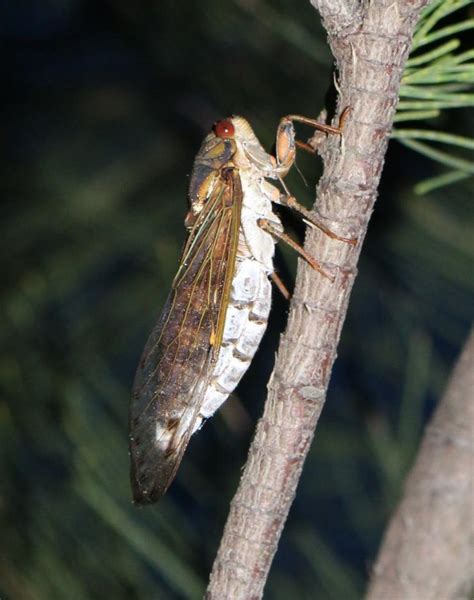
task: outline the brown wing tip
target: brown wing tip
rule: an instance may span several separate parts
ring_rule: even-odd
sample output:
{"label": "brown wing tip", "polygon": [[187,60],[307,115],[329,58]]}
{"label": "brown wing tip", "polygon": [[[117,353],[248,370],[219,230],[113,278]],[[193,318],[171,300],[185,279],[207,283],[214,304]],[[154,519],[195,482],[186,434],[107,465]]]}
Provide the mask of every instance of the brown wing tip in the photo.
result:
{"label": "brown wing tip", "polygon": [[138,506],[143,506],[155,503],[165,494],[171,483],[173,478],[171,477],[161,480],[159,485],[155,482],[151,483],[150,481],[140,481],[137,477],[132,465],[131,478],[131,485],[132,489],[133,503]]}
{"label": "brown wing tip", "polygon": [[132,501],[134,505],[139,506],[144,506],[153,504],[157,502],[160,497],[164,495],[164,491],[163,493],[158,492],[154,489],[150,494],[148,491],[135,488],[133,488],[133,497]]}
{"label": "brown wing tip", "polygon": [[[182,452],[178,454],[175,452],[158,451],[156,447],[150,448],[143,448],[133,440],[130,446],[131,466],[130,477],[133,499],[133,503],[138,506],[150,505],[159,500],[166,492],[174,479],[176,472],[181,460]],[[180,450],[184,451],[184,447]]]}
{"label": "brown wing tip", "polygon": [[156,471],[158,463],[153,464],[153,466],[132,460],[131,467],[130,476],[133,500],[133,503],[138,506],[150,505],[156,502],[165,494],[171,483],[174,477],[174,471],[170,471],[165,462],[162,463],[162,467],[158,477]]}
{"label": "brown wing tip", "polygon": [[134,504],[139,506],[153,504],[166,493],[175,476],[183,455],[193,431],[191,418],[167,417],[161,419],[131,420],[131,431],[129,437],[129,450],[131,462],[130,477],[133,499]]}

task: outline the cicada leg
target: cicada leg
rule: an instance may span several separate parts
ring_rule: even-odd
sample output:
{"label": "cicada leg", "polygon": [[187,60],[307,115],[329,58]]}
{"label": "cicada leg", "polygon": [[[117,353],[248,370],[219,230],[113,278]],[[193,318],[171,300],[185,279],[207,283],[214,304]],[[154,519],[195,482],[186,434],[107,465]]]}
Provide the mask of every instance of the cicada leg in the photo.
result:
{"label": "cicada leg", "polygon": [[310,118],[298,115],[290,115],[285,118],[290,120],[294,122],[300,122],[314,127],[314,128],[326,133],[337,134],[341,135],[345,122],[350,111],[350,107],[346,107],[342,112],[340,116],[339,121],[337,126],[331,126],[320,122],[315,119]]}
{"label": "cicada leg", "polygon": [[307,142],[304,142],[300,140],[295,140],[295,144],[297,148],[303,149],[309,153],[314,154],[316,153],[316,148]]}
{"label": "cicada leg", "polygon": [[265,231],[269,233],[274,237],[284,242],[297,252],[311,267],[325,277],[334,282],[334,276],[326,272],[320,263],[304,249],[301,245],[296,242],[289,236],[283,232],[267,219],[262,218],[257,221],[259,226]]}
{"label": "cicada leg", "polygon": [[322,222],[315,218],[312,213],[297,201],[295,197],[289,194],[281,194],[279,200],[281,204],[290,208],[301,214],[305,222],[306,222],[311,226],[317,227],[319,229],[329,237],[333,239],[347,243],[354,246],[357,242],[357,238],[349,238],[337,235],[337,234],[325,226]]}
{"label": "cicada leg", "polygon": [[291,299],[291,295],[289,291],[283,281],[278,274],[275,271],[270,274],[270,276],[273,282],[282,295],[287,301]]}
{"label": "cicada leg", "polygon": [[315,149],[309,144],[299,141],[295,139],[294,123],[297,122],[311,126],[320,131],[328,134],[341,135],[344,124],[350,110],[347,106],[340,115],[338,126],[331,126],[313,119],[299,115],[289,115],[281,119],[277,130],[275,147],[276,151],[276,169],[281,175],[285,175],[289,170],[295,161],[296,149],[296,145],[310,152],[314,153]]}

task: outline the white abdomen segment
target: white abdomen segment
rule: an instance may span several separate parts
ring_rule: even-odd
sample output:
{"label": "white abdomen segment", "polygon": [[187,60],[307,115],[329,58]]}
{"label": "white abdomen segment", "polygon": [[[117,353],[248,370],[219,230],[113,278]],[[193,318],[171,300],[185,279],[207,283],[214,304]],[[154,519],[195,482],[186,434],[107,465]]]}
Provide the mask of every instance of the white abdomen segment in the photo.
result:
{"label": "white abdomen segment", "polygon": [[[266,329],[271,302],[271,286],[267,272],[262,264],[251,258],[237,258],[230,300],[227,311],[222,344],[199,414],[203,418],[211,417],[233,391],[248,368]],[[201,419],[197,420],[196,429],[200,426]]]}
{"label": "white abdomen segment", "polygon": [[275,244],[273,237],[258,226],[258,218],[265,218],[272,221],[277,227],[281,225],[277,216],[273,213],[270,199],[263,190],[265,185],[263,178],[241,173],[242,185],[244,191],[238,247],[234,277],[224,327],[222,345],[199,412],[199,416],[194,427],[194,431],[200,427],[202,420],[213,415],[233,391],[248,368],[266,329],[271,303],[271,285],[268,277],[273,271],[273,259]]}

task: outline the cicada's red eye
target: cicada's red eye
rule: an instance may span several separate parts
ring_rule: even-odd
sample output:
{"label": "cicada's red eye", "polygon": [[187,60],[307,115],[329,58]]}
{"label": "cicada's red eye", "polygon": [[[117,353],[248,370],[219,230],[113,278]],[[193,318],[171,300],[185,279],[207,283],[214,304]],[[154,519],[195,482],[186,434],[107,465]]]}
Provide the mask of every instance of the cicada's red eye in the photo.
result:
{"label": "cicada's red eye", "polygon": [[234,136],[235,130],[234,126],[230,120],[223,120],[217,121],[214,125],[213,129],[216,136],[222,138],[231,138]]}

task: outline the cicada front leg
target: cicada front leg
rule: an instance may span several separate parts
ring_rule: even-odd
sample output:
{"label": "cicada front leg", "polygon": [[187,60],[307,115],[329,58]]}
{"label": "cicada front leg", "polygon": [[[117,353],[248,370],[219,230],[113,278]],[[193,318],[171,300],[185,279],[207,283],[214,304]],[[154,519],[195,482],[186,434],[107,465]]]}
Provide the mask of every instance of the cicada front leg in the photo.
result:
{"label": "cicada front leg", "polygon": [[342,135],[343,127],[349,111],[349,106],[342,111],[339,121],[338,126],[331,126],[313,119],[299,115],[289,115],[282,118],[278,126],[276,137],[275,155],[276,161],[276,169],[282,177],[286,174],[294,163],[296,155],[296,146],[315,154],[315,149],[309,144],[295,139],[294,123],[296,122],[308,125],[324,133],[336,135]]}
{"label": "cicada front leg", "polygon": [[308,224],[316,227],[332,239],[353,245],[357,242],[357,238],[351,238],[338,235],[327,227],[320,221],[307,209],[296,200],[296,199],[289,191],[283,180],[283,178],[295,162],[296,152],[296,148],[299,147],[308,151],[314,153],[315,149],[309,144],[295,139],[294,123],[298,122],[309,125],[325,133],[329,134],[342,135],[342,130],[349,111],[347,107],[342,113],[337,127],[327,125],[316,120],[297,115],[289,115],[281,119],[278,127],[276,139],[276,166],[275,171],[283,188],[286,193],[279,193],[277,197],[272,198],[272,201],[287,206],[299,213]]}
{"label": "cicada front leg", "polygon": [[[311,212],[298,202],[288,189],[283,180],[295,161],[296,155],[296,148],[300,147],[314,153],[315,149],[309,144],[297,141],[295,137],[294,123],[298,122],[309,125],[327,134],[341,135],[343,126],[349,110],[345,109],[342,113],[337,127],[327,125],[316,120],[297,115],[289,115],[281,119],[277,131],[274,162],[275,166],[273,175],[277,177],[283,188],[284,192],[267,182],[264,185],[266,194],[272,202],[287,206],[300,214],[308,225],[316,227],[332,239],[353,245],[357,242],[356,238],[343,237],[332,231],[316,218]],[[275,238],[286,243],[291,247],[315,270],[328,279],[334,282],[334,276],[326,272],[321,264],[300,245],[266,219],[260,219],[258,223],[260,227],[269,233]]]}

